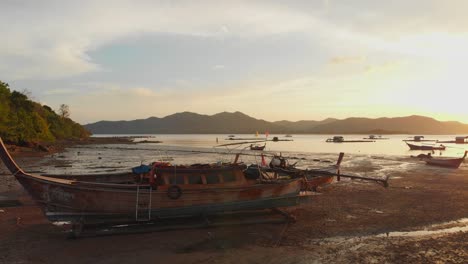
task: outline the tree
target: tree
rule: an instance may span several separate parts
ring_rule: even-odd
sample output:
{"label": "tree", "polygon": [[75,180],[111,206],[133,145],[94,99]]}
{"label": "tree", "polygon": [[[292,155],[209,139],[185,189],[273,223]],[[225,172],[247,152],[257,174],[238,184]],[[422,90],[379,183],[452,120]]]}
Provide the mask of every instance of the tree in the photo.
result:
{"label": "tree", "polygon": [[70,119],[70,113],[69,106],[65,104],[61,104],[57,115],[49,106],[39,104],[29,98],[30,94],[27,90],[21,92],[10,90],[8,83],[0,81],[0,138],[11,143],[24,144],[31,142],[44,141],[51,142],[57,139],[84,138],[91,134],[84,127]]}
{"label": "tree", "polygon": [[69,106],[65,104],[61,104],[59,110],[59,115],[63,118],[68,118],[70,117],[70,113]]}

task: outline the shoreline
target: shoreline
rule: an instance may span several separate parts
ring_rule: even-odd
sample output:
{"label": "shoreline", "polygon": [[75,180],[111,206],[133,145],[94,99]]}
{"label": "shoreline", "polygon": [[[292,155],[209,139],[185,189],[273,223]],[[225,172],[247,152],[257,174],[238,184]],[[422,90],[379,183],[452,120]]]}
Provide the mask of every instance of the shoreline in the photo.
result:
{"label": "shoreline", "polygon": [[131,139],[135,138],[137,137],[88,137],[90,138],[76,139],[72,139],[58,140],[54,142],[50,143],[40,143],[30,144],[36,146],[22,146],[11,144],[5,143],[6,146],[10,153],[15,157],[40,157],[52,154],[63,152],[67,148],[80,145],[112,144],[138,144]]}

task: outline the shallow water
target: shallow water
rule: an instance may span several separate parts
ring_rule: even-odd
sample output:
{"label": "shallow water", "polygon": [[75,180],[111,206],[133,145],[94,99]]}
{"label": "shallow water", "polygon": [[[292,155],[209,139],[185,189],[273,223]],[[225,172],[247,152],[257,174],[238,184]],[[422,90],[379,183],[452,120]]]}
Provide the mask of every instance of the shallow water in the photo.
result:
{"label": "shallow water", "polygon": [[[226,135],[149,135],[145,137],[137,137],[135,141],[149,140],[153,141],[158,140],[164,143],[115,144],[101,145],[85,145],[72,147],[41,161],[36,165],[25,168],[43,173],[59,174],[98,173],[125,171],[141,164],[148,164],[155,161],[165,160],[175,164],[227,162],[233,161],[235,153],[241,152],[240,161],[250,164],[262,162],[258,151],[252,151],[248,149],[249,144],[220,147],[215,147],[217,137],[219,145],[240,142],[232,140],[226,140]],[[267,142],[265,154],[267,163],[273,154],[280,154],[288,158],[290,163],[297,163],[298,168],[313,168],[326,167],[336,162],[339,152],[345,152],[345,157],[342,163],[342,172],[374,177],[399,177],[402,171],[423,170],[442,174],[453,173],[462,174],[467,170],[464,164],[457,170],[426,166],[423,162],[408,157],[412,155],[417,155],[424,152],[418,151],[410,151],[402,140],[408,138],[408,135],[393,135],[387,140],[381,140],[371,143],[325,143],[327,135],[293,135],[293,141],[277,142]],[[464,150],[468,145],[457,145],[453,144],[444,152],[437,152],[433,155],[452,156],[461,156]],[[347,135],[345,139],[362,139],[368,135]],[[433,139],[447,140],[454,139],[454,136],[432,136]],[[235,135],[242,138],[253,137],[252,135]],[[282,135],[276,135],[282,139]]]}
{"label": "shallow water", "polygon": [[[413,137],[410,135],[396,135],[382,136],[389,139],[377,140],[370,143],[329,143],[325,140],[334,136],[332,135],[294,135],[291,137],[284,137],[284,135],[276,135],[270,134],[267,139],[271,140],[274,137],[281,139],[293,140],[291,141],[267,142],[266,150],[278,152],[281,151],[298,152],[319,153],[336,153],[341,152],[357,154],[382,155],[417,155],[422,151],[410,151],[408,146],[402,141]],[[152,141],[158,140],[164,142],[160,145],[165,145],[187,147],[196,147],[211,148],[216,145],[243,142],[245,140],[228,140],[227,135],[213,134],[206,135],[192,134],[161,134],[159,135],[140,135],[134,140],[139,141],[149,140]],[[464,150],[468,148],[468,144],[450,144],[446,143],[447,149],[444,151],[436,151],[435,155],[450,156],[459,156],[463,155]],[[445,141],[454,140],[456,135],[433,135],[431,136],[426,136],[427,141],[431,139]],[[358,134],[344,136],[345,140],[362,140],[370,135]],[[236,134],[234,138],[252,138],[260,140],[264,140],[265,136],[259,136],[244,134]],[[432,145],[436,142],[418,142],[414,144]],[[241,149],[250,145],[248,144],[237,147]],[[143,145],[155,145],[155,143],[147,143]],[[117,136],[115,135],[95,135],[98,136]],[[121,136],[133,136],[131,135],[118,135]],[[218,139],[218,144],[215,140]]]}
{"label": "shallow water", "polygon": [[442,234],[446,234],[460,232],[464,232],[468,231],[468,218],[464,218],[458,220],[440,224],[428,226],[421,230],[402,232],[390,232],[383,234],[376,235],[378,237],[409,237],[428,236]]}

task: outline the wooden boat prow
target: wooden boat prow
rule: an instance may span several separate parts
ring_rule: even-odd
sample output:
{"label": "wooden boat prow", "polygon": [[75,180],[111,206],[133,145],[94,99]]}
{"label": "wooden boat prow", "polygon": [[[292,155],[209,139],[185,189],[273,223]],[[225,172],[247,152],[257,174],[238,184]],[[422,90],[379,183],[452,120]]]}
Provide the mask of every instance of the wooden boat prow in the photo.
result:
{"label": "wooden boat prow", "polygon": [[56,177],[35,175],[24,172],[13,159],[0,138],[0,157],[9,170],[37,203],[38,203],[50,221],[77,221],[89,223],[118,223],[136,221],[148,221],[163,218],[238,211],[267,209],[297,205],[299,201],[299,195],[301,184],[300,179],[273,181],[267,184],[246,179],[243,170],[246,166],[242,164],[225,164],[202,167],[179,166],[171,165],[164,167],[153,166],[151,173],[143,175],[135,175],[135,181],[130,183],[106,182],[91,181],[93,175],[86,175],[87,181],[76,179],[69,179],[64,175]]}
{"label": "wooden boat prow", "polygon": [[461,158],[450,158],[446,159],[434,158],[427,158],[423,160],[427,163],[426,164],[435,166],[451,168],[458,168],[465,159],[467,155],[468,151],[465,151],[464,154],[465,155]]}

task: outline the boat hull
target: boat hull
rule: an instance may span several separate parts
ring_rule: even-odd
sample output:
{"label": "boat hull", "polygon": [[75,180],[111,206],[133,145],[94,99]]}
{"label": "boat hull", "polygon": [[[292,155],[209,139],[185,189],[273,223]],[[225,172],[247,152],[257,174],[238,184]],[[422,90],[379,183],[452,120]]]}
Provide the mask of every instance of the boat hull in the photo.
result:
{"label": "boat hull", "polygon": [[302,190],[309,191],[315,191],[318,187],[323,186],[329,184],[333,182],[335,176],[333,175],[328,175],[326,176],[318,176],[306,177],[307,180],[303,182],[302,189]]}
{"label": "boat hull", "polygon": [[423,146],[417,145],[406,143],[410,149],[411,150],[445,150],[445,146],[435,147],[437,146]]}
{"label": "boat hull", "polygon": [[[81,181],[59,177],[51,177],[26,173],[15,163],[0,138],[0,157],[6,166],[24,188],[41,207],[47,216],[55,221],[67,221],[71,219],[85,222],[90,218],[102,218],[109,222],[113,219],[119,222],[125,221],[153,220],[163,217],[185,216],[241,210],[266,209],[297,204],[301,185],[301,179],[275,181],[264,183],[245,179],[242,173],[243,165],[235,164],[224,166],[165,167],[157,169],[159,184],[137,184]],[[91,180],[99,180],[112,179],[115,173],[108,177],[101,175],[94,177],[90,175],[84,175]],[[192,174],[203,179],[203,183],[188,184]],[[178,180],[177,176],[183,176],[185,183],[176,185],[168,182],[168,180]],[[210,183],[216,177],[220,182]]]}
{"label": "boat hull", "polygon": [[429,165],[442,167],[453,168],[458,168],[465,159],[468,153],[468,151],[465,151],[464,155],[462,158],[448,159],[438,159],[434,158],[428,159],[425,160],[426,164]]}
{"label": "boat hull", "polygon": [[[240,211],[261,210],[274,208],[294,206],[300,204],[300,197],[295,194],[291,194],[293,195],[270,198],[258,199],[254,200],[240,201],[202,205],[167,208],[153,208],[150,212],[146,210],[139,210],[140,219],[150,220],[154,220],[166,218],[174,218],[216,214]],[[47,211],[45,214],[49,221],[55,222],[60,221],[82,221],[86,223],[90,223],[131,222],[136,220],[135,212],[125,213],[79,212],[72,212],[68,211],[60,212],[55,212]]]}
{"label": "boat hull", "polygon": [[444,167],[449,168],[459,168],[464,159],[455,159],[445,160],[431,159],[427,159],[426,162],[426,164],[434,166]]}
{"label": "boat hull", "polygon": [[168,195],[168,186],[159,186],[157,190],[153,190],[149,185],[132,185],[108,184],[85,182],[77,182],[58,179],[48,179],[44,177],[39,178],[25,174],[15,175],[20,183],[43,209],[45,213],[53,221],[69,221],[70,217],[83,219],[89,216],[95,217],[99,216],[111,218],[134,220],[141,218],[149,220],[164,217],[183,216],[239,210],[266,209],[281,206],[290,206],[298,204],[294,197],[298,196],[301,184],[299,180],[283,181],[279,183],[263,184],[254,184],[249,186],[239,187],[183,189],[181,184],[181,195],[176,200]]}

